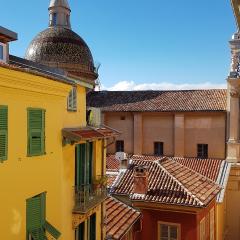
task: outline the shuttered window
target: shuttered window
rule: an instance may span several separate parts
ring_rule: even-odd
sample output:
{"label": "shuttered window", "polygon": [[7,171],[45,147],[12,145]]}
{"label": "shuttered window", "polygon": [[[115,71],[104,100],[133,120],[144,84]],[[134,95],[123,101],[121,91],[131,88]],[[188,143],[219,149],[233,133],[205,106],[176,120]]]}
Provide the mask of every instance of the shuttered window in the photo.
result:
{"label": "shuttered window", "polygon": [[206,227],[205,216],[200,222],[200,240],[206,240]]}
{"label": "shuttered window", "polygon": [[27,199],[26,204],[26,224],[27,236],[27,240],[31,238],[35,240],[43,240],[47,239],[46,235],[46,231],[54,237],[54,239],[58,239],[60,237],[61,233],[46,220],[46,193],[43,193],[39,195],[29,199]]}
{"label": "shuttered window", "polygon": [[76,111],[77,109],[77,91],[76,87],[73,87],[69,94],[67,104],[68,102],[68,111]]}
{"label": "shuttered window", "polygon": [[45,152],[45,110],[41,109],[30,109],[29,107],[28,112],[28,156],[32,156],[43,155]]}
{"label": "shuttered window", "polygon": [[213,207],[210,211],[210,240],[214,240],[215,238],[215,212]]}
{"label": "shuttered window", "polygon": [[8,107],[6,106],[0,106],[0,161],[2,161],[7,160],[8,146]]}

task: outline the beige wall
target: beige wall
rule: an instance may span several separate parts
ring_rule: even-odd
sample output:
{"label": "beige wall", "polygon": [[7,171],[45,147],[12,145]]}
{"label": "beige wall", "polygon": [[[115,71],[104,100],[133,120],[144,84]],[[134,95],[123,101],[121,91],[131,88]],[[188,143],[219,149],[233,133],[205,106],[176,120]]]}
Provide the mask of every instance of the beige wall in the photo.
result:
{"label": "beige wall", "polygon": [[185,157],[197,157],[197,144],[208,144],[208,158],[220,158],[225,159],[225,141],[226,143],[225,134],[225,126],[226,122],[225,118],[225,114],[217,113],[193,113],[185,114]]}
{"label": "beige wall", "polygon": [[[122,133],[121,135],[117,137],[117,140],[124,140],[124,148],[125,152],[129,153],[133,153],[133,144],[134,146],[133,139],[133,126],[134,128],[133,121],[133,114],[131,113],[109,113],[105,114],[104,119],[106,125],[118,130],[119,131]],[[108,153],[115,153],[115,143],[108,147]],[[121,120],[121,117],[125,117],[125,120]]]}
{"label": "beige wall", "polygon": [[[104,120],[105,124],[122,132],[122,134],[116,139],[120,140],[124,140],[125,148],[125,152],[129,153],[150,155],[154,154],[154,141],[164,142],[164,155],[168,156],[187,157],[197,157],[197,144],[208,144],[208,148],[209,158],[225,158],[225,141],[226,113],[220,112],[216,113],[211,112],[175,113],[117,113],[105,112],[104,115]],[[111,144],[108,149],[108,153],[115,153],[115,144]],[[120,119],[125,115],[125,121]]]}
{"label": "beige wall", "polygon": [[142,153],[148,155],[153,155],[154,153],[154,142],[163,142],[164,144],[164,155],[171,156],[175,155],[174,154],[174,115],[172,114],[157,113],[153,114],[144,114],[143,117],[143,149]]}

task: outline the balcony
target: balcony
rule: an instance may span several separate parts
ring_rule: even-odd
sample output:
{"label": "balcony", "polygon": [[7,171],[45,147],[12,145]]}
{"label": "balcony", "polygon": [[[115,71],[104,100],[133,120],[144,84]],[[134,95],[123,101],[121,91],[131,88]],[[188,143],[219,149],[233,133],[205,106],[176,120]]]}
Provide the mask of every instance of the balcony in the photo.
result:
{"label": "balcony", "polygon": [[74,187],[75,203],[73,211],[75,213],[82,213],[82,214],[86,213],[91,209],[99,204],[105,200],[107,196],[107,190],[105,185],[95,184],[87,184],[89,185],[76,186]]}

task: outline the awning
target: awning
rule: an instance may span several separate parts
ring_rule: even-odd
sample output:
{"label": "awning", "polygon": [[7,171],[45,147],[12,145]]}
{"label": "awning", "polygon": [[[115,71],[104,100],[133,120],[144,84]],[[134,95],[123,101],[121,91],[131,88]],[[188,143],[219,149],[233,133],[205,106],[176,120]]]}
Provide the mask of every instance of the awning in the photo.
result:
{"label": "awning", "polygon": [[64,128],[62,131],[63,138],[65,142],[72,142],[70,143],[78,142],[82,140],[89,140],[102,139],[106,139],[114,137],[117,137],[121,133],[116,130],[111,128],[104,125],[102,125],[98,127],[87,126],[83,128]]}

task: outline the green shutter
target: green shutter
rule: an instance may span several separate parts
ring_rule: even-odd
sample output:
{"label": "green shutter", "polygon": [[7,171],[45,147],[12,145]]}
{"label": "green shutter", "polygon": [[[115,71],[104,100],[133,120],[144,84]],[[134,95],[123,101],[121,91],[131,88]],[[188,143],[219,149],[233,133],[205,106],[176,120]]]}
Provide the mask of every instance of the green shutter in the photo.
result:
{"label": "green shutter", "polygon": [[41,194],[41,195],[28,199],[27,200],[27,230],[28,232],[32,232],[37,231],[42,228],[44,223],[45,223],[45,211],[44,213],[45,205],[45,199],[44,195],[46,194]]}
{"label": "green shutter", "polygon": [[7,159],[8,145],[8,107],[6,106],[0,106],[0,161],[3,161]]}
{"label": "green shutter", "polygon": [[88,182],[90,184],[92,184],[93,170],[93,143],[91,142],[89,143],[88,144],[88,160],[87,158],[88,163],[87,166],[88,164],[87,168]]}
{"label": "green shutter", "polygon": [[44,226],[45,230],[49,233],[56,239],[58,239],[60,237],[61,233],[53,226],[48,222],[46,221]]}
{"label": "green shutter", "polygon": [[39,109],[28,109],[28,155],[32,156],[37,155],[41,155],[45,153],[45,110]]}

